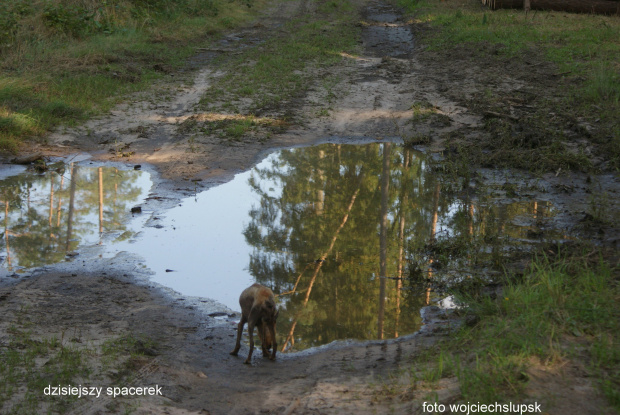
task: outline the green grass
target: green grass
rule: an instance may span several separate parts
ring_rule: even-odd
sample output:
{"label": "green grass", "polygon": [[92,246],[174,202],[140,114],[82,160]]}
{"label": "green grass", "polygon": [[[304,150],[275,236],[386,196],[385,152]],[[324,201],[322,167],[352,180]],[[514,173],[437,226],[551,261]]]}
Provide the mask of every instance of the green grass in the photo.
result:
{"label": "green grass", "polygon": [[617,345],[620,339],[620,285],[617,274],[602,260],[594,264],[576,259],[551,261],[540,257],[521,281],[506,282],[502,296],[494,299],[487,296],[462,298],[468,306],[468,313],[477,316],[479,322],[473,327],[465,327],[440,346],[442,351],[431,351],[416,358],[412,372],[418,373],[413,380],[421,380],[432,387],[443,377],[458,376],[462,402],[490,403],[522,399],[529,379],[528,369],[535,361],[552,371],[561,369],[565,360],[574,359],[582,361],[612,406],[620,411],[620,349]]}
{"label": "green grass", "polygon": [[[529,359],[533,357],[552,365],[564,358],[579,358],[572,350],[574,339],[584,337],[589,343],[587,354],[588,362],[613,405],[620,410],[620,400],[611,392],[620,388],[620,354],[615,346],[620,340],[620,309],[618,302],[620,288],[609,267],[602,263],[596,266],[580,266],[570,262],[550,263],[543,259],[534,266],[524,282],[508,284],[501,298],[497,300],[486,299],[472,306],[483,322],[474,328],[462,332],[458,337],[456,347],[462,349],[473,342],[481,352],[475,357],[484,359],[484,363],[463,370],[463,393],[473,398],[484,394],[495,385],[493,374],[499,374],[499,379],[503,379],[503,391],[518,392],[527,379],[523,372]],[[605,385],[614,385],[614,389],[605,387]]]}
{"label": "green grass", "polygon": [[[514,61],[532,61],[532,67],[523,66],[523,72],[538,73],[546,62],[556,67],[547,76],[554,80],[553,86],[537,91],[538,98],[531,104],[537,108],[523,123],[532,127],[523,136],[537,135],[536,143],[525,143],[528,161],[522,162],[510,150],[520,143],[509,142],[501,147],[496,160],[488,160],[500,167],[512,166],[511,160],[520,161],[519,168],[537,167],[545,170],[572,169],[591,171],[592,166],[584,162],[585,158],[565,145],[566,139],[562,131],[567,126],[586,123],[592,126],[592,131],[580,131],[594,144],[597,155],[608,161],[610,169],[620,170],[620,120],[617,116],[620,111],[620,68],[617,63],[620,52],[620,20],[615,16],[609,16],[533,11],[527,15],[521,10],[502,10],[492,11],[482,8],[478,0],[459,1],[453,0],[395,0],[412,14],[415,22],[433,30],[421,32],[421,39],[431,51],[449,54],[464,48],[474,61],[483,62],[481,69],[489,71],[489,77],[502,78],[502,64],[510,65]],[[479,108],[492,110],[509,106],[502,97],[494,96],[493,91],[476,97]],[[503,134],[501,130],[512,126],[506,119],[491,120],[487,130],[493,135]],[[497,63],[487,67],[486,62]]]}
{"label": "green grass", "polygon": [[50,130],[59,125],[70,125],[109,109],[128,93],[148,88],[154,80],[182,66],[187,58],[194,54],[197,47],[210,45],[224,30],[244,24],[255,15],[255,11],[264,5],[263,0],[107,0],[60,0],[55,2],[22,0],[5,0],[0,5],[0,151],[17,151],[25,138],[42,137]]}
{"label": "green grass", "polygon": [[471,7],[452,9],[448,8],[427,14],[421,18],[442,29],[442,34],[432,41],[432,48],[450,48],[460,44],[472,44],[486,42],[502,46],[501,54],[514,57],[527,57],[528,51],[533,48],[540,48],[548,59],[558,65],[559,71],[586,77],[586,81],[580,90],[573,91],[589,102],[612,105],[617,110],[620,98],[620,80],[617,63],[620,52],[620,23],[616,17],[587,15],[553,12],[533,12],[526,18],[524,13],[514,10],[483,11],[477,6],[473,11]]}
{"label": "green grass", "polygon": [[[357,40],[359,36],[359,29],[356,25],[356,15],[350,2],[344,1],[321,3],[318,15],[308,15],[289,21],[281,30],[284,34],[270,39],[264,44],[242,54],[237,58],[225,64],[230,68],[235,68],[221,78],[216,86],[207,91],[201,102],[201,106],[205,111],[216,112],[224,110],[231,110],[247,115],[280,112],[287,103],[304,94],[310,84],[316,80],[317,75],[312,72],[318,68],[332,65],[343,61],[342,53],[351,53],[358,49]],[[243,108],[240,98],[249,98],[253,101],[249,108]]]}
{"label": "green grass", "polygon": [[520,10],[501,10],[493,11],[480,7],[479,2],[470,1],[466,2],[423,0],[398,0],[399,4],[415,14],[417,20],[442,29],[441,35],[433,37],[431,48],[452,48],[459,44],[470,43],[489,42],[503,46],[502,53],[516,56],[532,47],[542,47],[550,59],[562,65],[561,70],[578,70],[584,72],[596,66],[601,62],[615,63],[620,49],[618,38],[620,27],[616,17],[610,16],[533,11],[527,16]]}
{"label": "green grass", "polygon": [[65,342],[62,338],[54,336],[42,339],[35,339],[26,328],[13,326],[9,329],[10,339],[7,345],[0,350],[0,411],[7,414],[27,414],[39,412],[43,406],[52,411],[63,413],[77,397],[66,397],[66,399],[58,400],[45,396],[43,392],[48,385],[66,385],[82,382],[88,379],[91,370],[85,359],[91,350],[76,347],[69,342]]}

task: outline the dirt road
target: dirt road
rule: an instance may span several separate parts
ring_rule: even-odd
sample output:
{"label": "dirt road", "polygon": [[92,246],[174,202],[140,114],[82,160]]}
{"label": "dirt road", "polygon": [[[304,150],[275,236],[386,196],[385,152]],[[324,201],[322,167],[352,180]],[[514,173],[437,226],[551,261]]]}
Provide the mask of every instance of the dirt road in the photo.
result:
{"label": "dirt road", "polygon": [[[33,338],[44,338],[66,332],[66,345],[98,347],[107,339],[130,334],[147,336],[154,343],[143,351],[140,346],[135,350],[140,356],[116,369],[100,372],[94,364],[96,375],[81,384],[98,387],[160,386],[163,395],[147,398],[102,396],[98,398],[83,398],[73,405],[69,413],[80,414],[116,413],[134,407],[137,413],[175,414],[194,413],[228,414],[281,413],[290,406],[300,413],[383,413],[386,405],[376,402],[382,390],[373,384],[407,361],[419,347],[431,345],[436,341],[436,334],[446,332],[448,321],[438,321],[425,327],[423,332],[398,341],[335,345],[316,351],[294,356],[280,354],[275,362],[255,355],[252,366],[242,364],[248,349],[243,345],[238,358],[228,355],[234,345],[236,326],[232,318],[203,317],[181,301],[175,301],[148,288],[135,285],[129,277],[97,273],[82,275],[44,273],[0,292],[4,333],[8,328],[6,323],[20,319],[20,310],[28,309],[26,321],[33,324],[32,333]],[[418,403],[408,402],[396,406],[415,407]]]}
{"label": "dirt road", "polygon": [[[134,358],[124,358],[114,370],[96,366],[97,354],[92,357],[95,366],[88,384],[96,386],[162,386],[163,397],[86,398],[71,404],[69,414],[95,414],[129,412],[140,414],[257,414],[418,413],[430,390],[419,389],[408,396],[393,396],[384,390],[382,380],[394,374],[405,383],[410,379],[397,370],[407,368],[410,357],[425,347],[435,347],[453,320],[429,317],[422,333],[396,340],[360,344],[344,343],[295,355],[280,355],[274,363],[256,356],[252,366],[243,365],[244,347],[238,357],[228,356],[233,347],[236,316],[206,317],[191,304],[150,287],[145,280],[137,284],[132,270],[112,267],[106,261],[86,264],[83,272],[64,272],[52,269],[36,270],[31,277],[0,290],[1,337],[5,338],[16,321],[27,325],[36,339],[72,332],[73,343],[97,348],[111,338],[143,335],[152,340],[153,345],[133,345]],[[519,91],[533,91],[546,83],[554,68],[542,61],[535,72],[522,70],[525,63],[515,62],[493,82],[468,57],[466,52],[450,57],[422,51],[415,34],[425,28],[404,19],[397,9],[380,2],[358,2],[356,11],[364,23],[359,56],[342,56],[342,65],[312,69],[318,79],[337,73],[339,81],[332,89],[336,99],[328,116],[316,116],[316,103],[324,97],[326,91],[317,85],[287,108],[300,121],[265,140],[244,139],[233,143],[209,135],[195,141],[186,131],[187,121],[202,122],[212,115],[201,113],[197,105],[203,93],[223,75],[209,63],[214,57],[259,45],[266,38],[282,31],[282,23],[294,17],[317,12],[314,1],[295,0],[268,9],[254,25],[226,36],[217,49],[199,52],[186,72],[174,74],[175,82],[160,82],[150,91],[133,97],[107,115],[90,121],[81,127],[54,132],[40,149],[51,155],[65,155],[80,151],[91,153],[94,159],[153,164],[161,177],[154,185],[180,197],[195,190],[191,181],[204,189],[254,165],[265,154],[273,149],[326,142],[396,141],[406,137],[433,135],[428,150],[436,153],[445,149],[443,138],[456,131],[472,135],[481,134],[482,115],[464,105],[485,87],[506,95]],[[583,384],[582,394],[566,398],[575,411],[600,399],[590,383]],[[437,384],[437,400],[446,403],[458,398],[458,383],[451,377]],[[433,109],[433,115],[413,123],[413,102]],[[166,210],[163,204],[152,209]]]}

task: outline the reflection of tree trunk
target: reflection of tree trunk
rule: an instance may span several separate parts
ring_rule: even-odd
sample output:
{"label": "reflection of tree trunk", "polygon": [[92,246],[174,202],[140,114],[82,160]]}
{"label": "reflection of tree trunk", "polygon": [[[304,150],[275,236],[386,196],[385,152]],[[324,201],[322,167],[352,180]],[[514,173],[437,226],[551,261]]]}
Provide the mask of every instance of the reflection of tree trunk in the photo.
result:
{"label": "reflection of tree trunk", "polygon": [[[469,241],[473,242],[474,238],[474,204],[470,201],[468,208],[466,206],[467,212],[468,233]],[[468,250],[467,259],[467,264],[472,266],[472,253]]]}
{"label": "reflection of tree trunk", "polygon": [[408,195],[409,193],[407,184],[409,178],[408,174],[409,166],[409,150],[405,149],[403,154],[404,158],[403,180],[401,184],[401,191],[400,214],[399,224],[398,245],[399,252],[398,255],[397,271],[396,292],[396,305],[395,328],[395,339],[399,336],[398,332],[400,312],[400,305],[403,276],[404,260],[404,239],[405,217],[405,212],[408,202]]}
{"label": "reflection of tree trunk", "polygon": [[[325,199],[325,194],[324,185],[325,177],[323,169],[317,169],[317,177],[319,186],[320,186],[317,192],[317,201],[315,209],[318,216],[320,216],[323,214]],[[325,152],[322,150],[320,150],[318,156],[319,160],[318,161],[319,165],[320,165],[325,156]]]}
{"label": "reflection of tree trunk", "polygon": [[53,210],[54,196],[54,176],[50,176],[50,201],[49,216],[48,220],[50,228],[52,225]]}
{"label": "reflection of tree trunk", "polygon": [[[353,206],[361,187],[365,173],[361,172],[357,187],[351,199],[344,216],[339,226],[336,230],[333,236],[329,247],[316,262],[315,269],[310,282],[302,305],[302,309],[306,307],[314,284],[321,268],[327,257],[328,257],[332,250],[338,237],[339,233],[346,223]],[[295,318],[282,348],[282,352],[286,351],[286,347],[289,342],[294,346],[294,332],[300,312],[298,312]]]}
{"label": "reflection of tree trunk", "polygon": [[[60,227],[61,215],[62,199],[59,195],[57,211],[57,226]],[[61,180],[60,187],[59,191],[62,192],[64,184],[64,176],[65,175],[61,176]]]}
{"label": "reflection of tree trunk", "polygon": [[297,277],[296,282],[292,290],[287,292],[280,293],[278,296],[293,294],[296,292],[298,284],[299,284],[301,278],[305,272],[310,266],[312,264],[308,264]]}
{"label": "reflection of tree trunk", "polygon": [[69,252],[70,248],[70,243],[72,235],[73,218],[76,186],[77,172],[78,166],[75,166],[72,162],[71,167],[71,173],[70,198],[69,207],[67,228],[66,245],[66,252]]}
{"label": "reflection of tree trunk", "polygon": [[434,201],[433,214],[431,230],[431,242],[434,242],[436,234],[436,227],[438,219],[438,207],[439,203],[440,187],[440,183],[437,183],[436,188],[434,194]]}
{"label": "reflection of tree trunk", "polygon": [[9,243],[9,231],[8,226],[9,208],[9,204],[8,200],[4,202],[5,206],[5,242],[7,253],[7,262],[9,266],[9,270],[11,270],[11,259]]}
{"label": "reflection of tree trunk", "polygon": [[381,180],[381,206],[380,229],[380,282],[379,299],[378,322],[378,338],[383,340],[384,334],[384,324],[385,304],[386,288],[387,266],[387,233],[388,221],[387,217],[388,213],[389,191],[391,143],[385,143],[383,147],[383,164]]}
{"label": "reflection of tree trunk", "polygon": [[[114,195],[112,205],[114,207],[115,213],[117,210],[117,206],[118,206],[117,202],[118,192],[118,185],[119,177],[120,177],[118,169],[115,169],[115,173],[114,178],[115,178],[114,189]],[[113,222],[114,225],[118,226],[120,225],[117,221]],[[116,214],[113,216],[116,217]]]}
{"label": "reflection of tree trunk", "polygon": [[474,233],[474,225],[473,227],[474,221],[474,212],[475,214],[474,208],[474,204],[472,203],[470,203],[469,208],[468,220],[469,224],[469,233],[470,237],[473,237]]}
{"label": "reflection of tree trunk", "polygon": [[98,182],[99,186],[99,227],[100,239],[103,232],[103,176],[102,167],[98,167],[98,174],[99,178]]}
{"label": "reflection of tree trunk", "polygon": [[[440,195],[440,183],[437,183],[434,195],[434,202],[432,223],[430,239],[432,244],[435,240],[436,236],[436,227],[438,219],[439,193]],[[435,259],[431,257],[429,260],[429,264],[427,276],[427,280],[428,280],[425,299],[425,304],[428,305],[430,304],[430,299],[431,287],[430,280],[432,279],[433,275],[432,265]]]}

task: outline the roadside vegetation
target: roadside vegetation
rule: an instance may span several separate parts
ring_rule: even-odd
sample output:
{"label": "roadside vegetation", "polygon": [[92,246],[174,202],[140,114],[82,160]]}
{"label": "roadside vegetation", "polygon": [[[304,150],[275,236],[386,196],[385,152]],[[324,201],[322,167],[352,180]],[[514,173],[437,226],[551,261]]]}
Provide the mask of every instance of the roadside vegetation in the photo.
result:
{"label": "roadside vegetation", "polygon": [[[618,171],[620,165],[620,71],[617,60],[620,55],[620,19],[616,16],[610,16],[534,11],[526,14],[521,10],[505,10],[491,11],[481,6],[479,1],[396,0],[398,4],[407,9],[418,27],[426,28],[418,33],[431,52],[466,56],[488,74],[488,88],[472,96],[465,106],[485,116],[487,137],[476,137],[478,145],[472,146],[471,138],[460,134],[450,137],[454,147],[464,151],[468,160],[487,167],[514,167],[535,171]],[[513,75],[518,64],[522,78],[537,86],[536,90],[521,90],[509,95],[499,93],[492,85],[502,82],[507,67]]]}
{"label": "roadside vegetation", "polygon": [[[459,393],[450,402],[474,402],[484,403],[529,402],[535,399],[543,404],[543,413],[554,403],[552,396],[579,376],[592,377],[612,407],[620,411],[620,350],[617,346],[620,339],[620,287],[617,270],[611,269],[596,250],[551,255],[538,258],[520,280],[507,279],[499,296],[484,295],[468,290],[456,295],[467,308],[457,311],[465,316],[466,325],[438,347],[422,353],[407,370],[407,384],[397,377],[397,381],[388,382],[377,398],[421,398],[428,402],[447,403],[438,400],[436,391],[443,379],[458,379]],[[571,359],[577,369],[569,369]]]}
{"label": "roadside vegetation", "polygon": [[248,21],[263,4],[262,0],[7,0],[0,2],[0,150],[16,152],[26,137],[41,136],[57,125],[69,125],[111,108],[126,93],[147,88],[156,79],[181,67],[197,48],[207,46],[224,31]]}
{"label": "roadside vegetation", "polygon": [[[592,372],[608,400],[616,409],[620,409],[620,353],[617,345],[620,340],[620,285],[616,274],[595,251],[574,255],[560,255],[553,260],[543,257],[534,262],[521,281],[506,281],[501,294],[495,298],[488,296],[473,297],[466,295],[462,298],[469,306],[469,311],[479,323],[460,331],[451,342],[449,350],[443,357],[447,365],[459,379],[463,396],[468,400],[480,399],[489,402],[518,396],[523,393],[531,375],[530,368],[541,367],[553,371],[562,367],[568,359],[574,359]],[[537,385],[544,392],[544,384]]]}
{"label": "roadside vegetation", "polygon": [[[620,82],[620,21],[617,17],[548,12],[510,10],[488,11],[476,1],[466,2],[419,0],[397,0],[410,12],[429,53],[464,55],[474,64],[488,70],[489,87],[462,104],[485,116],[484,135],[468,135],[458,132],[446,138],[447,153],[441,169],[453,181],[471,177],[475,166],[520,168],[534,172],[603,171],[618,172],[620,165]],[[620,335],[620,284],[614,256],[590,247],[587,252],[571,249],[538,257],[523,276],[506,273],[499,293],[482,294],[479,286],[452,289],[464,307],[460,311],[466,324],[438,349],[428,351],[417,357],[407,373],[408,382],[387,382],[382,395],[403,399],[423,397],[426,401],[441,403],[438,393],[448,379],[457,379],[459,390],[453,401],[487,403],[532,400],[532,388],[538,388],[539,398],[552,396],[554,388],[562,388],[562,376],[573,379],[580,374],[569,371],[570,361],[591,376],[613,409],[620,410]],[[523,79],[531,81],[540,89],[504,96],[491,86],[503,76],[502,69],[516,63],[523,65]],[[414,137],[409,144],[420,144],[420,138]]]}

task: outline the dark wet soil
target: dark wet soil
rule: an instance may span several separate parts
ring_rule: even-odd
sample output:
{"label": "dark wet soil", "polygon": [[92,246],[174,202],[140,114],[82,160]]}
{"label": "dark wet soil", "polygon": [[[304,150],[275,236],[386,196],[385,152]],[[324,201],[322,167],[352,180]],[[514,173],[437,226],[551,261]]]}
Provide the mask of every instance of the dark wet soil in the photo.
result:
{"label": "dark wet soil", "polygon": [[372,56],[379,57],[387,57],[407,59],[413,57],[415,45],[411,24],[407,22],[399,12],[392,6],[381,3],[372,3],[364,11],[363,15],[364,20],[363,22],[362,39],[366,53]]}

